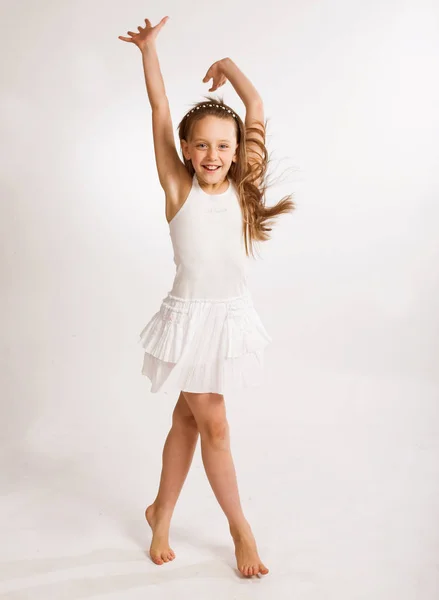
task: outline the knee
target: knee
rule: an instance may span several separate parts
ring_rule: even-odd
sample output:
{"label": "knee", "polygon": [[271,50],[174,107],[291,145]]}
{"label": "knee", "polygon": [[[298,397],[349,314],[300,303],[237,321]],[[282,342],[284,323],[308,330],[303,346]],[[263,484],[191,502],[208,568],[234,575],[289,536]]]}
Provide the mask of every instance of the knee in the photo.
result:
{"label": "knee", "polygon": [[172,423],[173,427],[177,427],[182,428],[189,433],[193,433],[198,432],[198,428],[197,423],[193,415],[183,414],[179,410],[174,410],[172,417]]}
{"label": "knee", "polygon": [[216,448],[223,448],[228,446],[228,437],[229,429],[227,420],[223,419],[208,419],[200,430],[202,439],[210,445]]}

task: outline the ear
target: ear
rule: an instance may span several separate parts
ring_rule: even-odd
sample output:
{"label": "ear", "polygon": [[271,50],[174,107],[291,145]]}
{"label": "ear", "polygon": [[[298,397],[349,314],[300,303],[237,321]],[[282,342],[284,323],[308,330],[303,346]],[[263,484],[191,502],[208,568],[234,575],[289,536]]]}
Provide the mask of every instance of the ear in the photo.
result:
{"label": "ear", "polygon": [[237,144],[235,151],[235,153],[232,159],[232,162],[236,162],[238,158],[239,146],[239,144]]}
{"label": "ear", "polygon": [[180,141],[182,150],[184,157],[186,160],[190,160],[190,157],[189,146],[186,140],[183,139]]}

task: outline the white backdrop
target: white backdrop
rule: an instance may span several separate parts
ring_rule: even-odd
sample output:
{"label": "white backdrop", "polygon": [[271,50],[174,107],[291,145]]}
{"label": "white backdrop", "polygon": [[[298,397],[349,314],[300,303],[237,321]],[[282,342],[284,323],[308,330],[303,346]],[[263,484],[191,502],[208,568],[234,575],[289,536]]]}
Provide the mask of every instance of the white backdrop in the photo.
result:
{"label": "white backdrop", "polygon": [[[437,592],[438,528],[439,266],[439,151],[439,8],[435,1],[300,0],[258,4],[248,1],[143,3],[93,0],[64,3],[3,0],[1,52],[1,346],[2,532],[0,598],[76,598],[87,589],[87,598],[138,598],[147,589],[148,599],[210,593],[220,598],[247,598],[246,584],[232,574],[233,554],[226,522],[208,484],[198,449],[174,516],[174,545],[178,559],[160,569],[146,559],[149,532],[142,520],[143,509],[155,497],[161,465],[161,452],[176,399],[149,392],[149,383],[140,373],[142,353],[137,336],[170,288],[174,273],[171,245],[153,153],[151,119],[139,49],[116,38],[151,18],[153,24],[170,15],[156,43],[175,127],[189,106],[209,92],[202,79],[212,62],[229,55],[254,83],[264,99],[274,176],[285,177],[268,193],[269,204],[292,192],[298,209],[281,218],[251,268],[250,285],[258,311],[273,340],[266,353],[265,386],[226,398],[234,456],[244,508],[254,529],[261,556],[271,571],[251,597],[409,599],[431,600]],[[244,117],[244,107],[229,83],[217,92]]]}

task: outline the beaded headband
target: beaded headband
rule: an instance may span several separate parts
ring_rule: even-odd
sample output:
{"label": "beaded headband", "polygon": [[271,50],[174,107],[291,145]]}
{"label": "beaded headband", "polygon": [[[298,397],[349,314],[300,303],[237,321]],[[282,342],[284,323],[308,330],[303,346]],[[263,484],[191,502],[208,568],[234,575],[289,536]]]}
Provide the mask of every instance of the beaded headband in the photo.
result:
{"label": "beaded headband", "polygon": [[236,116],[234,112],[230,109],[222,105],[218,104],[203,104],[194,108],[186,114],[184,118],[186,118],[192,113],[196,110],[201,109],[199,108],[213,107],[224,110],[229,113],[235,118],[236,118]]}

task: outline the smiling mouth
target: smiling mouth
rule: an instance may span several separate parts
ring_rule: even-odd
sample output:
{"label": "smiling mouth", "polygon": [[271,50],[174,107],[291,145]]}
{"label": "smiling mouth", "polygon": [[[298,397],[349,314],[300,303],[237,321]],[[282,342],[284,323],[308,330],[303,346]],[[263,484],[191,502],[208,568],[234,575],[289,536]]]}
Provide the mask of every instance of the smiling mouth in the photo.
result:
{"label": "smiling mouth", "polygon": [[209,172],[213,172],[217,171],[220,167],[221,166],[217,166],[214,168],[210,168],[205,165],[202,165],[205,170]]}

